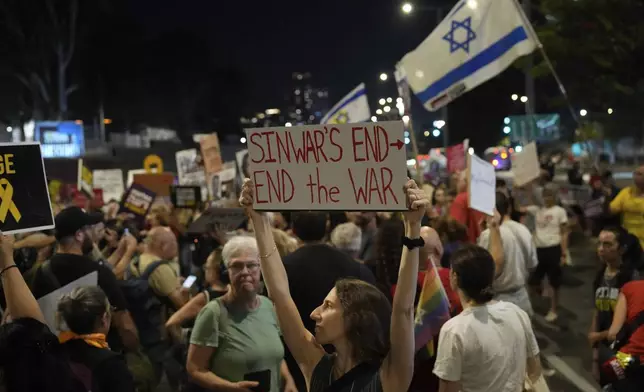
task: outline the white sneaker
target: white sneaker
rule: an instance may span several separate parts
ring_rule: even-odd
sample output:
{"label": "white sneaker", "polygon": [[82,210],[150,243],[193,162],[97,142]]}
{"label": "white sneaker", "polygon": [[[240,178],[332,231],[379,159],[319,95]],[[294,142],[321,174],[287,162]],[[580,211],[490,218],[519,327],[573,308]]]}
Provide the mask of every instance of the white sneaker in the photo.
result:
{"label": "white sneaker", "polygon": [[558,316],[555,312],[551,311],[550,310],[546,316],[545,315],[545,320],[550,323],[552,323],[556,321],[558,317]]}

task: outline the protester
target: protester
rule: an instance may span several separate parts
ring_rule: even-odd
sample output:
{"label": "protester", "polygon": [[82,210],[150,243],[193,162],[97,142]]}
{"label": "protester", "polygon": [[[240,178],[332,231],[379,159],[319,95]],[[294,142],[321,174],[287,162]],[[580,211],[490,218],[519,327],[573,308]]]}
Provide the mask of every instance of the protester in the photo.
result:
{"label": "protester", "polygon": [[377,230],[377,214],[374,212],[359,212],[355,213],[347,213],[349,220],[357,225],[362,231],[361,249],[357,258],[364,261],[373,259],[375,250],[375,240],[374,240]]}
{"label": "protester", "polygon": [[[315,323],[315,337],[305,328],[289,290],[288,278],[273,241],[269,223],[266,218],[252,209],[253,199],[252,182],[247,179],[244,183],[240,200],[253,221],[259,246],[260,259],[269,293],[275,304],[285,340],[303,373],[310,392],[321,392],[330,387],[337,391],[383,391],[387,392],[404,391],[409,387],[413,373],[414,353],[413,330],[413,306],[418,270],[418,248],[423,243],[419,238],[421,221],[429,202],[413,181],[408,181],[405,187],[407,202],[411,210],[405,213],[406,235],[409,239],[402,254],[398,285],[391,308],[386,297],[375,286],[356,280],[339,280],[321,304],[310,314]],[[335,354],[326,354],[322,344],[331,344],[335,349]]]}
{"label": "protester", "polygon": [[621,219],[622,227],[638,238],[642,247],[644,247],[644,219],[641,218],[644,216],[644,166],[639,166],[633,173],[633,185],[629,187],[622,189],[610,204],[610,212],[616,215],[621,215]]}
{"label": "protester", "polygon": [[469,243],[475,243],[481,232],[481,222],[483,219],[483,214],[469,207],[469,198],[467,172],[461,172],[458,178],[457,187],[458,194],[451,205],[449,212],[450,217],[465,226],[467,230],[467,238]]}
{"label": "protester", "polygon": [[429,213],[430,218],[435,218],[445,216],[449,210],[448,205],[447,192],[444,186],[438,186],[434,191],[432,195],[432,206]]}
{"label": "protester", "polygon": [[527,207],[527,211],[535,217],[536,227],[534,238],[537,249],[538,265],[529,280],[531,286],[539,293],[543,279],[547,276],[549,285],[552,289],[550,296],[550,309],[545,317],[548,322],[555,322],[558,317],[557,313],[559,290],[562,277],[562,267],[566,262],[566,256],[568,248],[568,238],[569,232],[567,212],[556,204],[556,195],[554,189],[546,187],[543,191],[544,207],[532,206]]}
{"label": "protester", "polygon": [[353,258],[358,260],[359,253],[361,248],[362,232],[358,226],[351,222],[346,222],[336,226],[331,233],[331,244],[341,251],[344,252]]}
{"label": "protester", "polygon": [[593,284],[595,303],[588,339],[593,348],[593,372],[598,382],[605,383],[600,377],[598,360],[599,352],[598,348],[601,344],[606,347],[611,343],[608,339],[608,333],[612,322],[620,291],[624,285],[630,281],[639,279],[639,274],[631,262],[623,259],[626,243],[626,236],[622,229],[608,228],[599,233],[597,253],[602,264]]}
{"label": "protester", "polygon": [[229,291],[204,307],[197,318],[191,337],[187,363],[187,369],[193,381],[204,388],[212,390],[231,390],[248,391],[255,387],[260,387],[262,391],[273,392],[280,391],[284,382],[286,392],[293,392],[297,391],[283,359],[284,352],[280,336],[280,330],[273,305],[269,299],[258,294],[260,287],[260,265],[257,244],[254,238],[245,236],[236,236],[227,242],[222,251],[222,258],[228,269],[231,283]]}
{"label": "protester", "polygon": [[478,241],[479,246],[491,250],[493,246],[492,242],[496,240],[496,246],[502,246],[504,257],[501,259],[495,258],[496,266],[496,272],[494,282],[492,286],[496,299],[510,302],[518,306],[531,317],[533,313],[532,307],[526,285],[530,272],[536,268],[538,263],[537,254],[530,232],[525,226],[512,220],[510,216],[511,207],[510,200],[503,192],[496,192],[496,208],[501,218],[501,225],[497,228],[495,222],[482,233]]}
{"label": "protester", "polygon": [[404,224],[401,220],[393,219],[380,224],[375,240],[376,247],[374,260],[368,260],[367,264],[372,270],[376,278],[376,285],[389,299],[393,298],[393,293],[392,288],[396,283],[398,279],[399,264],[403,247],[403,240],[405,229]]}
{"label": "protester", "polygon": [[298,243],[296,239],[290,236],[285,232],[283,230],[274,228],[273,231],[274,237],[276,240],[276,245],[280,254],[280,256],[284,257],[298,249]]}
{"label": "protester", "polygon": [[56,237],[58,244],[58,252],[37,271],[32,288],[35,297],[40,298],[53,291],[93,272],[98,272],[98,285],[105,293],[113,309],[111,328],[108,338],[109,346],[118,351],[124,348],[136,351],[139,346],[138,332],[128,310],[127,303],[114,275],[109,268],[90,259],[87,255],[92,251],[94,246],[89,233],[90,227],[97,223],[95,220],[78,207],[68,207],[60,212],[55,218],[56,230]]}
{"label": "protester", "polygon": [[536,382],[541,376],[541,368],[538,355],[539,349],[531,325],[529,317],[524,311],[512,303],[493,300],[492,286],[495,275],[495,264],[493,258],[485,249],[472,245],[466,245],[452,255],[450,282],[453,289],[457,290],[464,309],[461,313],[444,324],[439,335],[437,357],[434,372],[440,379],[440,391],[460,391],[464,392],[485,391],[514,392],[522,390],[527,373],[530,380]]}
{"label": "protester", "polygon": [[438,218],[433,224],[433,227],[436,231],[441,239],[444,251],[441,260],[441,266],[449,269],[451,254],[468,242],[468,234],[467,229],[464,225],[449,217]]}
{"label": "protester", "polygon": [[135,391],[134,382],[124,359],[117,353],[110,350],[106,340],[106,335],[109,330],[111,321],[111,313],[110,304],[104,292],[97,286],[75,288],[71,293],[63,295],[58,303],[58,311],[68,330],[60,333],[59,339],[71,363],[72,370],[88,391],[113,392],[122,392]]}

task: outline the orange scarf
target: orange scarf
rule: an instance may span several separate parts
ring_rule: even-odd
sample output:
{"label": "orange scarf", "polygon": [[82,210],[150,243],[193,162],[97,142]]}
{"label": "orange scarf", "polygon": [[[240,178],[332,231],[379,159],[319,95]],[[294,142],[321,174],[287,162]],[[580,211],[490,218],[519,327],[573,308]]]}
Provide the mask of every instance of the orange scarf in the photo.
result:
{"label": "orange scarf", "polygon": [[70,331],[64,331],[59,334],[59,342],[62,344],[67,342],[71,340],[81,340],[85,341],[88,345],[99,348],[110,349],[106,341],[106,335],[100,333],[80,335]]}

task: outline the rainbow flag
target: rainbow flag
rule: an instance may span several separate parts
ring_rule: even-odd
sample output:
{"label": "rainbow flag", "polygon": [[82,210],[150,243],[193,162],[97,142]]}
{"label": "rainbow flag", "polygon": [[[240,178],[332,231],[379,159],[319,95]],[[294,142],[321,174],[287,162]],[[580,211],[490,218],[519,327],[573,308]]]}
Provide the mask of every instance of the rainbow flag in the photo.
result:
{"label": "rainbow flag", "polygon": [[448,297],[442,284],[436,268],[431,261],[426,272],[415,316],[415,347],[417,352],[425,347],[430,357],[433,357],[435,352],[434,341],[434,337],[438,335],[440,329],[445,322],[450,319],[450,309]]}

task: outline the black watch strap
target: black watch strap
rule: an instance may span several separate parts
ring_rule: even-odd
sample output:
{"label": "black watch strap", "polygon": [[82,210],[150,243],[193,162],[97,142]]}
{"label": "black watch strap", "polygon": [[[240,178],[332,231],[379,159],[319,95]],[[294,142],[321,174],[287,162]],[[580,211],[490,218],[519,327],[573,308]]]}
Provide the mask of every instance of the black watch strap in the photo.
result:
{"label": "black watch strap", "polygon": [[402,244],[410,250],[423,247],[425,244],[425,242],[422,237],[411,239],[405,236],[402,239]]}

